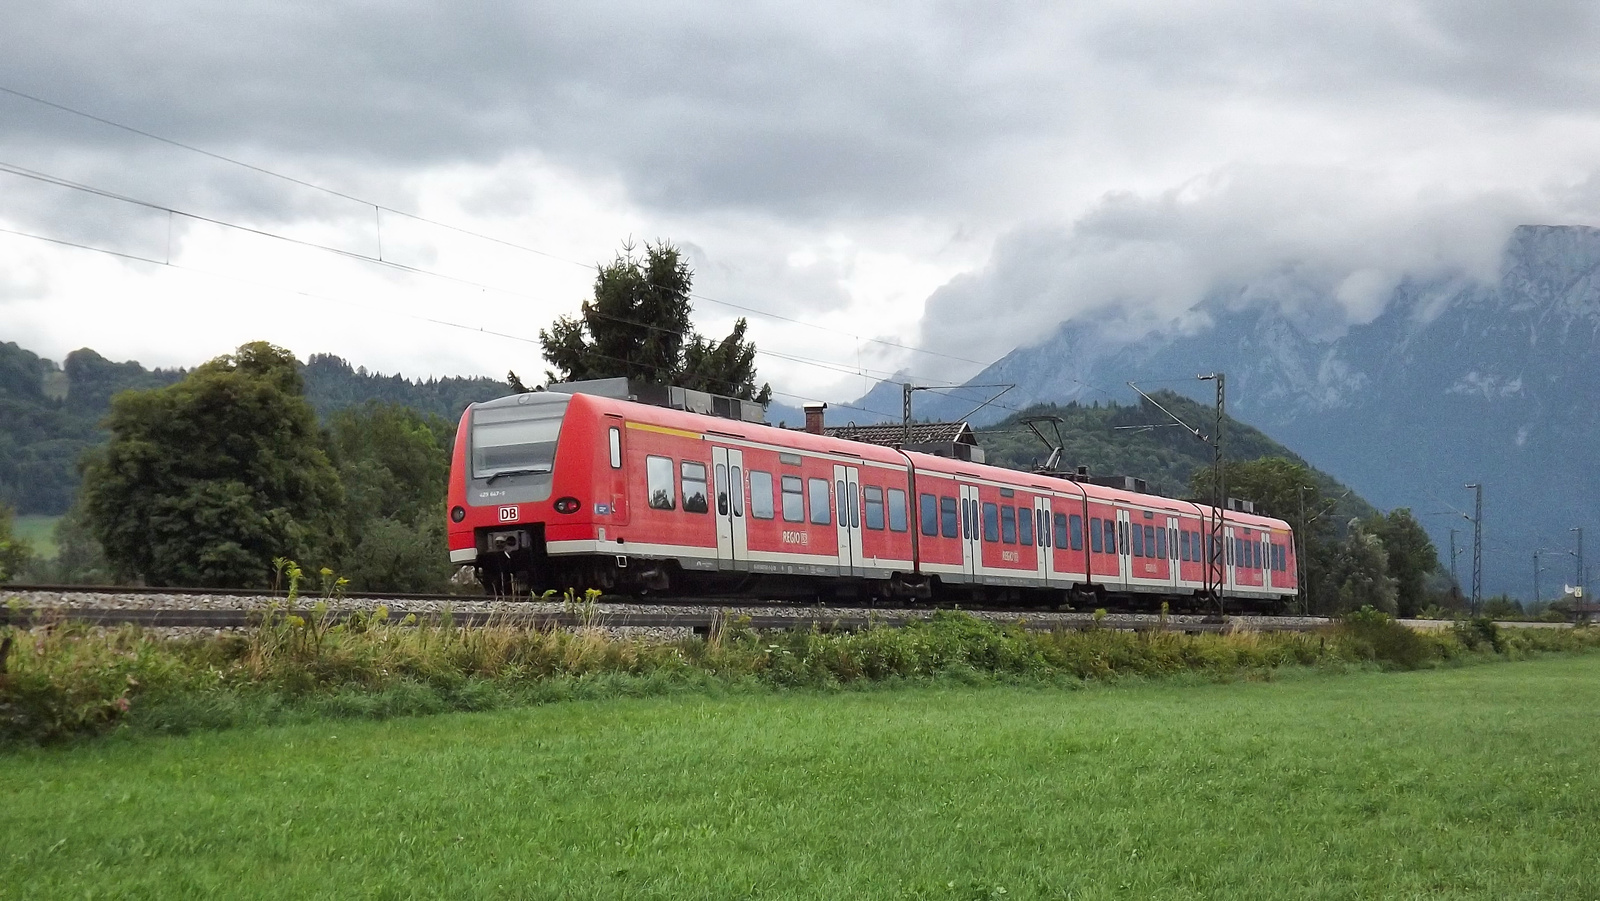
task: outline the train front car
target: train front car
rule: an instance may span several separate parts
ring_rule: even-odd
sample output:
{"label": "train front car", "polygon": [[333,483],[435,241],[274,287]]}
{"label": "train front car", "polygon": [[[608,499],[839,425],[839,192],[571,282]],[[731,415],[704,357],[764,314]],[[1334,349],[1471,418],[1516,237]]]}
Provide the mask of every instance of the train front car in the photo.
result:
{"label": "train front car", "polygon": [[572,537],[591,537],[592,524],[579,497],[591,498],[592,447],[583,427],[572,428],[573,421],[584,419],[583,398],[554,392],[534,392],[473,404],[463,413],[456,438],[449,486],[448,541],[452,564],[473,564],[485,589],[496,594],[520,593],[553,587],[556,581],[546,549],[549,541]]}

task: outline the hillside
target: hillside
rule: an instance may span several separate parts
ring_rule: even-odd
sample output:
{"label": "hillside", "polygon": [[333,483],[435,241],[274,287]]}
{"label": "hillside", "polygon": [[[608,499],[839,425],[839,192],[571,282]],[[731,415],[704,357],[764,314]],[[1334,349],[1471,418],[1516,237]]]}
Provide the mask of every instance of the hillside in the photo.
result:
{"label": "hillside", "polygon": [[[989,464],[1024,470],[1034,469],[1048,456],[1048,448],[1019,421],[1026,416],[1059,415],[1063,450],[1062,469],[1087,466],[1091,475],[1122,475],[1145,479],[1155,491],[1171,496],[1187,496],[1191,475],[1212,463],[1212,447],[1180,428],[1165,427],[1171,420],[1152,405],[1142,401],[1135,404],[1042,404],[1023,410],[979,432]],[[1283,457],[1305,465],[1303,458],[1263,433],[1230,417],[1225,424],[1225,452],[1230,461],[1245,461],[1271,457]],[[1375,512],[1371,504],[1327,474],[1311,468],[1321,496],[1341,499],[1330,515],[1337,524]],[[1215,417],[1210,408],[1169,391],[1153,394],[1163,406],[1209,435]],[[1298,511],[1281,510],[1268,512],[1293,522]],[[1047,424],[1040,425],[1048,437],[1054,437]],[[1139,426],[1158,426],[1140,431]]]}
{"label": "hillside", "polygon": [[[84,452],[106,440],[98,424],[108,411],[111,397],[122,390],[160,387],[175,382],[185,374],[183,369],[147,369],[135,361],[111,362],[91,349],[74,350],[60,365],[11,343],[0,343],[0,502],[13,507],[19,514],[61,514],[71,505],[79,480],[77,466]],[[302,369],[307,396],[320,416],[372,400],[394,402],[453,421],[468,403],[506,394],[508,385],[488,378],[449,378],[420,380],[369,372],[331,354],[312,355]]]}
{"label": "hillside", "polygon": [[[1600,228],[1521,226],[1508,236],[1498,276],[1488,282],[1458,277],[1401,280],[1377,318],[1333,330],[1317,317],[1335,302],[1308,303],[1311,287],[1285,283],[1215,294],[1184,316],[1134,341],[1115,337],[1094,321],[1069,321],[1040,343],[1016,349],[970,380],[973,384],[1015,383],[1006,400],[1028,404],[1133,398],[1123,386],[1129,379],[1149,388],[1164,384],[1203,401],[1210,388],[1193,374],[1221,369],[1227,372],[1229,411],[1274,435],[1384,508],[1411,507],[1443,549],[1455,528],[1470,567],[1471,483],[1484,484],[1485,592],[1531,597],[1530,561],[1534,552],[1566,562],[1549,566],[1545,588],[1574,579],[1574,528],[1600,532],[1600,482],[1592,478],[1600,446],[1600,369],[1592,359],[1600,337]],[[918,398],[918,417],[954,416],[972,404],[931,395]],[[897,410],[899,386],[884,383],[860,401],[860,407]]]}

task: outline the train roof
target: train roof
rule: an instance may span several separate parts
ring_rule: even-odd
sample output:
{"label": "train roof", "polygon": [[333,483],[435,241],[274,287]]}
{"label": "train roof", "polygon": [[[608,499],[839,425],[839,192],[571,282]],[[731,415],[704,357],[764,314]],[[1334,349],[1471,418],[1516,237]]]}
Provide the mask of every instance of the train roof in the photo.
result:
{"label": "train roof", "polygon": [[[1053,476],[1016,470],[912,451],[903,452],[892,447],[775,426],[718,417],[591,394],[554,395],[569,401],[568,416],[575,410],[615,414],[645,424],[760,443],[779,444],[801,451],[901,465],[909,460],[921,471],[961,476],[1020,487],[1067,493],[1139,508],[1205,516],[1211,508],[1183,500],[1136,492]],[[1249,528],[1288,529],[1286,522],[1258,514],[1228,511],[1227,521]],[[469,406],[468,410],[485,407],[496,408],[530,402],[520,399],[546,392],[532,392],[527,395],[512,395]]]}

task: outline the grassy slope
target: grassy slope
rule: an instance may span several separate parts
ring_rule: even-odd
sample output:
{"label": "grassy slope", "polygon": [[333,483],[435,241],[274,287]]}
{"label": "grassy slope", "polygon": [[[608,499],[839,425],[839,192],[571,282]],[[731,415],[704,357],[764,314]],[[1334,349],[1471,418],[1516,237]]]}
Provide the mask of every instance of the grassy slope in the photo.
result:
{"label": "grassy slope", "polygon": [[120,742],[13,755],[0,770],[0,892],[8,896],[115,896],[860,897],[1591,897],[1600,887],[1591,826],[1600,816],[1599,656],[1406,674],[1310,677],[1272,684],[1125,686],[1091,690],[953,689],[572,703],[525,710],[368,723],[351,721]]}
{"label": "grassy slope", "polygon": [[17,516],[14,524],[15,536],[26,541],[31,545],[35,555],[45,559],[53,559],[58,553],[54,538],[54,528],[62,517],[58,515],[39,515],[31,514]]}

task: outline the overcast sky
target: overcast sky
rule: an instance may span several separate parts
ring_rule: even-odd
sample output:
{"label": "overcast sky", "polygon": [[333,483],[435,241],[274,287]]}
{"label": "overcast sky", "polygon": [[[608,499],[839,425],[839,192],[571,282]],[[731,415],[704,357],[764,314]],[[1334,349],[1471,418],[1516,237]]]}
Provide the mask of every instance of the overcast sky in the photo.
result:
{"label": "overcast sky", "polygon": [[[657,4],[175,2],[73,3],[12,3],[0,32],[0,85],[332,190],[317,190],[0,93],[0,165],[150,203],[155,209],[0,171],[0,228],[95,246],[150,263],[0,233],[0,336],[56,359],[80,345],[150,365],[190,365],[257,338],[406,375],[542,373],[535,334],[587,296],[595,263],[612,258],[625,238],[674,240],[696,268],[697,323],[719,337],[744,307],[783,317],[749,314],[763,376],[788,395],[840,400],[860,395],[867,375],[907,369],[922,380],[957,380],[1086,310],[1132,318],[1178,312],[1213,290],[1291,274],[1316,286],[1347,321],[1373,317],[1401,273],[1490,273],[1513,224],[1600,222],[1600,36],[1593,2],[1249,2]],[[168,214],[164,207],[304,243]]]}

